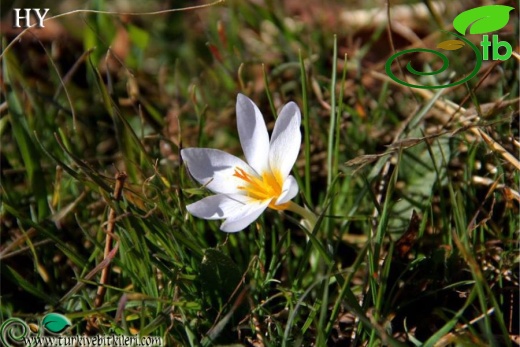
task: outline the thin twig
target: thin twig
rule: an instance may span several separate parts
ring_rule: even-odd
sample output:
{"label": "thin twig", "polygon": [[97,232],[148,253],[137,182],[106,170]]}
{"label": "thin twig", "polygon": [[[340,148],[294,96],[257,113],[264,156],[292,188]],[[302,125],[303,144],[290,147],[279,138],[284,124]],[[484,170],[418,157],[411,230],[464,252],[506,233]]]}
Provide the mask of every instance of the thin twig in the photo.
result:
{"label": "thin twig", "polygon": [[[106,291],[106,286],[109,280],[110,268],[110,260],[114,257],[118,247],[118,242],[114,248],[112,248],[112,244],[114,236],[114,232],[116,220],[116,209],[111,207],[109,213],[106,231],[106,235],[103,262],[109,260],[102,269],[99,284],[94,302],[94,307],[98,308],[102,305]],[[115,177],[115,184],[113,197],[115,201],[119,201],[122,195],[124,185],[127,175],[125,172],[118,172]],[[95,320],[89,320],[86,329],[87,333],[90,333],[96,329],[96,325]]]}
{"label": "thin twig", "polygon": [[[106,231],[106,238],[104,252],[104,258],[107,258],[110,253],[112,249],[113,232],[114,232],[116,216],[116,212],[114,208],[110,208],[110,209]],[[106,285],[108,281],[110,267],[108,266],[102,269],[101,275],[100,284],[98,288],[94,304],[96,308],[101,306],[103,302],[104,296],[106,292]],[[115,178],[116,180],[114,190],[114,200],[117,201],[121,198],[125,180],[126,180],[127,176],[125,172],[118,172]]]}

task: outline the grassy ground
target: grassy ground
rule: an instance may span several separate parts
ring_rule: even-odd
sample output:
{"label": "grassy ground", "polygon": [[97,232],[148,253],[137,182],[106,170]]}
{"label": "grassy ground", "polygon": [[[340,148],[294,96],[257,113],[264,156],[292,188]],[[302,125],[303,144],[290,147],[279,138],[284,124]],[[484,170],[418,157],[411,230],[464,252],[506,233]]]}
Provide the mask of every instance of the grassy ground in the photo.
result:
{"label": "grassy ground", "polygon": [[[6,49],[18,32],[9,24],[11,8],[25,5],[2,2],[1,186],[1,320],[16,316],[33,323],[49,312],[63,312],[72,322],[71,334],[133,334],[161,336],[167,346],[243,345],[248,346],[379,346],[514,345],[511,338],[518,335],[518,255],[519,171],[514,162],[519,155],[518,112],[518,59],[485,62],[475,78],[457,87],[435,90],[413,89],[395,83],[385,74],[384,63],[389,56],[412,45],[434,48],[457,14],[477,4],[463,2],[437,7],[428,3],[394,5],[394,34],[389,42],[384,10],[380,21],[370,14],[371,3],[350,4],[289,1],[229,1],[204,9],[144,15],[73,13],[45,23],[45,28],[32,30]],[[229,235],[219,230],[220,221],[200,220],[187,214],[185,206],[209,194],[189,177],[179,158],[180,147],[214,147],[241,156],[234,109],[239,91],[256,102],[272,130],[277,109],[292,99],[302,108],[304,141],[294,173],[301,189],[296,199],[321,217],[311,234],[300,226],[297,215],[269,210],[244,231]],[[158,11],[194,5],[190,2],[144,2],[140,4],[94,0],[85,2],[47,3],[51,16],[78,9],[130,12]],[[451,71],[466,72],[474,66],[474,55],[466,48],[451,54]],[[502,39],[518,45],[518,9],[513,10],[509,24],[499,32]],[[437,61],[428,56],[416,56],[417,69],[434,68]],[[106,255],[107,229],[113,239]]]}

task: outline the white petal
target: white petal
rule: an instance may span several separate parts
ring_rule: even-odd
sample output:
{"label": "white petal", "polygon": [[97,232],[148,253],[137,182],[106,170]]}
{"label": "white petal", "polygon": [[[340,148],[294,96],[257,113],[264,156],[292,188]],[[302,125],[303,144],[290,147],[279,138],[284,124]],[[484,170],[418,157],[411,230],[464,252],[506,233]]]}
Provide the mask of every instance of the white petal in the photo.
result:
{"label": "white petal", "polygon": [[186,164],[190,173],[194,179],[215,193],[233,194],[237,193],[240,194],[243,192],[236,187],[244,185],[244,181],[237,177],[233,176],[235,172],[235,168],[242,168],[246,173],[254,175],[254,171],[249,165],[239,158],[225,152],[216,149],[198,148],[187,148],[181,150],[181,157]]}
{"label": "white petal", "polygon": [[296,179],[291,175],[289,175],[285,180],[282,188],[282,192],[278,198],[275,204],[275,205],[279,205],[287,202],[294,198],[297,194],[299,190],[299,188]]}
{"label": "white petal", "polygon": [[238,94],[236,103],[237,123],[239,137],[244,153],[246,159],[253,169],[260,174],[268,169],[268,160],[269,138],[265,122],[261,113],[257,106],[247,97],[242,94]]}
{"label": "white petal", "polygon": [[241,208],[234,211],[234,214],[227,218],[220,228],[222,231],[229,232],[236,232],[242,230],[248,226],[257,219],[260,215],[267,207],[270,201],[268,199],[263,201],[257,200],[252,200]]}
{"label": "white petal", "polygon": [[298,107],[294,102],[290,102],[283,107],[276,121],[270,143],[269,158],[270,167],[272,171],[278,170],[284,178],[288,176],[298,156],[301,144],[301,134],[300,130],[301,118],[300,111]]}
{"label": "white petal", "polygon": [[192,204],[186,206],[189,213],[197,217],[210,220],[227,218],[241,212],[247,203],[251,201],[249,197],[242,195],[230,194],[232,195],[218,194],[204,198]]}

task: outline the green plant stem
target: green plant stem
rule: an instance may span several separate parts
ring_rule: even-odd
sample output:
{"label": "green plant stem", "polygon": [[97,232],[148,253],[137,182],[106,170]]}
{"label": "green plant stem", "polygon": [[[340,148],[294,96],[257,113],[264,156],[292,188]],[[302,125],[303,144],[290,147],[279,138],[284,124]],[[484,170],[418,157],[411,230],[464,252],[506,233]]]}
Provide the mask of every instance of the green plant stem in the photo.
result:
{"label": "green plant stem", "polygon": [[329,188],[332,182],[332,178],[335,173],[333,171],[333,157],[337,155],[334,151],[334,145],[336,122],[336,84],[337,62],[337,36],[334,35],[333,55],[332,64],[332,71],[330,97],[331,97],[330,104],[331,108],[330,113],[330,121],[327,152],[327,188]]}
{"label": "green plant stem", "polygon": [[290,203],[289,201],[289,206],[286,210],[299,214],[304,220],[304,225],[309,228],[309,232],[313,230],[316,224],[317,220],[317,216],[312,212],[306,208],[303,207],[291,201]]}
{"label": "green plant stem", "polygon": [[303,106],[302,110],[303,114],[304,126],[304,148],[306,161],[305,162],[305,174],[304,178],[305,184],[305,197],[308,203],[311,201],[310,190],[311,192],[310,169],[310,160],[311,156],[310,147],[310,135],[311,129],[309,115],[309,111],[307,91],[307,75],[303,58],[300,49],[299,54],[301,80],[302,90]]}

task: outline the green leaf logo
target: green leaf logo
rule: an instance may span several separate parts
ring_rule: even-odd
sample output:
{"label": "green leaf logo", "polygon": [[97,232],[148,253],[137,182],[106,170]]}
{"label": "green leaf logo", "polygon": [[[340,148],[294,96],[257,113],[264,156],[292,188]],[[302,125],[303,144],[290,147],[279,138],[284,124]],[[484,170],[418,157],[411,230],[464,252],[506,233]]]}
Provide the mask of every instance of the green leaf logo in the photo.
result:
{"label": "green leaf logo", "polygon": [[61,314],[55,313],[50,313],[45,315],[42,321],[42,326],[48,331],[52,333],[58,334],[64,331],[72,325],[69,319]]}
{"label": "green leaf logo", "polygon": [[501,5],[490,5],[474,8],[461,13],[453,20],[453,25],[456,30],[463,35],[465,35],[467,28],[471,26],[468,34],[483,34],[498,30],[504,27],[509,22],[509,12],[514,9],[513,7]]}

